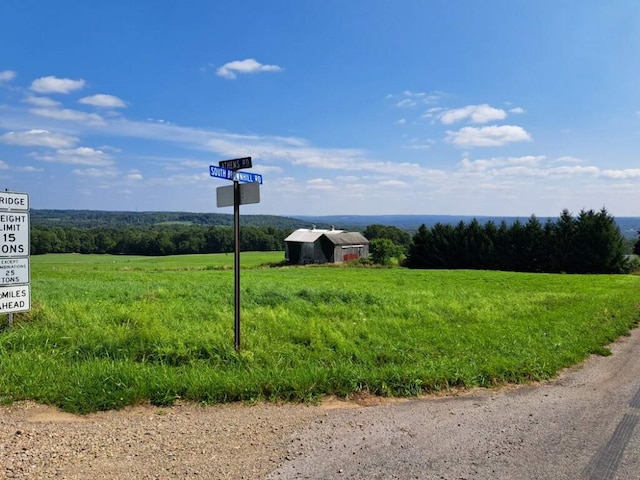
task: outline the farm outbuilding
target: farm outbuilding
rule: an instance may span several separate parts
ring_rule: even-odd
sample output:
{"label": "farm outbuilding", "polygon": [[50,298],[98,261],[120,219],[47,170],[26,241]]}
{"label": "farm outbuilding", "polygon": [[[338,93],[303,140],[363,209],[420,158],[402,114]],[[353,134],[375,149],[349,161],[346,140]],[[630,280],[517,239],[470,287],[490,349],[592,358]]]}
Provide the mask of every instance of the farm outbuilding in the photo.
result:
{"label": "farm outbuilding", "polygon": [[337,263],[369,257],[369,242],[360,232],[349,232],[335,229],[327,230],[313,228],[311,229],[299,229],[295,231],[285,239],[285,259],[291,264]]}

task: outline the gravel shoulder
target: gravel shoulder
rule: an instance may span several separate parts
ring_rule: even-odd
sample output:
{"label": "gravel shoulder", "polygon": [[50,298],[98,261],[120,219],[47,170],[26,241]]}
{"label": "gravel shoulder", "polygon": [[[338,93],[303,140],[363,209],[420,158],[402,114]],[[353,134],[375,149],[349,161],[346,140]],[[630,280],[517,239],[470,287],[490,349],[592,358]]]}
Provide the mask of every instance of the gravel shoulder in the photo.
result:
{"label": "gravel shoulder", "polygon": [[29,402],[22,402],[0,409],[0,479],[115,479],[215,478],[220,479],[249,479],[262,478],[280,464],[286,456],[287,442],[294,432],[320,413],[320,408],[301,405],[264,405],[246,406],[238,404],[208,407],[190,404],[177,405],[169,408],[140,406],[119,411],[103,412],[82,416],[67,414],[52,408]]}
{"label": "gravel shoulder", "polygon": [[[239,479],[360,478],[477,479],[605,479],[640,478],[640,429],[633,431],[640,414],[640,329],[614,343],[611,357],[593,357],[548,383],[462,393],[449,396],[393,401],[365,397],[349,402],[327,399],[320,405],[274,404],[203,406],[183,403],[169,408],[145,406],[79,416],[27,401],[0,408],[0,479],[151,479],[186,478]],[[621,440],[615,435],[626,420],[628,436]]]}

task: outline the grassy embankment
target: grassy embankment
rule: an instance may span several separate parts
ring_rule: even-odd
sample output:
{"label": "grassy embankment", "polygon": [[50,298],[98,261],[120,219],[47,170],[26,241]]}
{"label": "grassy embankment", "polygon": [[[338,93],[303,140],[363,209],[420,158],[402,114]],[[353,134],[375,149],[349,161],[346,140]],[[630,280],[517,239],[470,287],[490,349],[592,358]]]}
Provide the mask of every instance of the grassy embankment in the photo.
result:
{"label": "grassy embankment", "polygon": [[322,267],[292,268],[257,268],[261,263],[281,261],[283,253],[247,254],[242,255],[242,352],[238,356],[233,349],[233,255],[182,256],[161,258],[61,255],[32,256],[32,312],[16,316],[14,329],[0,328],[0,402],[30,398],[77,412],[116,408],[149,400],[155,404],[170,404],[179,398],[205,402],[264,399],[307,400],[326,394],[346,395],[360,391],[392,396],[413,395],[457,386],[470,387],[544,379],[594,353],[607,354],[606,345],[629,330],[640,318],[639,302],[640,276],[578,276],[469,271],[431,271]]}

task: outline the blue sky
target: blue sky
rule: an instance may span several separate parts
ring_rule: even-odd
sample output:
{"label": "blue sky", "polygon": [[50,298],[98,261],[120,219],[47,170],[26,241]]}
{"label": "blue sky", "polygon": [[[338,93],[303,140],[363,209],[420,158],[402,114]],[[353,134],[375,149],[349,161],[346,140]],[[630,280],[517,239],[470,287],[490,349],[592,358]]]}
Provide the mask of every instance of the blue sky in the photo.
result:
{"label": "blue sky", "polygon": [[380,214],[418,214],[556,216],[565,208],[573,212],[604,207],[615,216],[640,216],[640,3],[635,0],[517,1],[501,0],[238,1],[80,1],[2,0],[0,8],[0,188],[29,193],[32,208],[156,211],[231,212],[215,206],[215,189],[229,182],[209,176],[208,166],[222,160],[251,155],[255,172],[264,174],[260,204],[243,206],[242,213],[289,215]]}

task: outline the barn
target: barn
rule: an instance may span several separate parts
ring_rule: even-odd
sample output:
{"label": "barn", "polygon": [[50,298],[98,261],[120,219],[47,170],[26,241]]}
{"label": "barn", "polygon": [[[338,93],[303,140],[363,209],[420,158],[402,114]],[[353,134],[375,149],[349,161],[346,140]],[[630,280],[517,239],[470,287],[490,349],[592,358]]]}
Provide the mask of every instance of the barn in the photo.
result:
{"label": "barn", "polygon": [[287,262],[294,264],[337,263],[369,257],[369,241],[360,233],[333,229],[329,230],[318,229],[314,228],[310,229],[299,229],[295,231],[285,239],[285,258]]}

